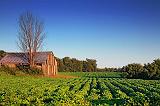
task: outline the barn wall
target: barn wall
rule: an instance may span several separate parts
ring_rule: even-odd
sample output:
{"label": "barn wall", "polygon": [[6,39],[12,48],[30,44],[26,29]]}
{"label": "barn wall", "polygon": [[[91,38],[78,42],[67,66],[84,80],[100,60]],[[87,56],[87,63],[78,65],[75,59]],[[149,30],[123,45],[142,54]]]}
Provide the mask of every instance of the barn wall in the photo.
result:
{"label": "barn wall", "polygon": [[55,75],[58,74],[57,62],[55,58],[54,60],[54,64],[55,70],[54,68],[55,72]]}
{"label": "barn wall", "polygon": [[3,65],[10,67],[11,68],[16,68],[16,64],[11,63],[7,63]]}
{"label": "barn wall", "polygon": [[57,73],[57,63],[53,54],[51,52],[48,56],[48,58],[45,65],[43,66],[43,70],[47,70],[43,72],[46,74],[44,75],[56,75]]}
{"label": "barn wall", "polygon": [[42,70],[44,75],[47,75],[48,73],[46,64],[42,64]]}

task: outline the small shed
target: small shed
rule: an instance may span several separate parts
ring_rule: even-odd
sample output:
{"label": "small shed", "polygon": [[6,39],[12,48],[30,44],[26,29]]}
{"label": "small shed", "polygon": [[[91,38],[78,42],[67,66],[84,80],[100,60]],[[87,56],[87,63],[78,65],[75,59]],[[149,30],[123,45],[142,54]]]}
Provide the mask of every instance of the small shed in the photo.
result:
{"label": "small shed", "polygon": [[[37,52],[34,58],[34,61],[35,67],[41,70],[42,70],[44,75],[56,75],[58,71],[57,70],[57,62],[55,57],[53,53],[54,52],[49,51],[47,52]],[[7,53],[5,57],[3,57],[0,61],[0,65],[3,65],[8,66],[12,68],[16,68],[19,65],[29,65],[28,60],[28,53],[20,52],[18,53]]]}

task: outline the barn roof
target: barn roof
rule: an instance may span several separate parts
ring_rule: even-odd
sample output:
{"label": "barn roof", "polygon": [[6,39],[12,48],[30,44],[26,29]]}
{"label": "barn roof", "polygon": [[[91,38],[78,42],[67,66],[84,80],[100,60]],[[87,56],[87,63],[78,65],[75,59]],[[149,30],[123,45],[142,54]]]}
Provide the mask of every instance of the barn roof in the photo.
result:
{"label": "barn roof", "polygon": [[[3,57],[0,61],[0,63],[9,63],[20,64],[18,63],[28,64],[28,54],[23,52],[19,53],[7,53],[5,57]],[[52,53],[53,54],[52,52],[37,52],[34,59],[35,59],[35,63],[43,63],[47,60],[48,56],[48,54]]]}

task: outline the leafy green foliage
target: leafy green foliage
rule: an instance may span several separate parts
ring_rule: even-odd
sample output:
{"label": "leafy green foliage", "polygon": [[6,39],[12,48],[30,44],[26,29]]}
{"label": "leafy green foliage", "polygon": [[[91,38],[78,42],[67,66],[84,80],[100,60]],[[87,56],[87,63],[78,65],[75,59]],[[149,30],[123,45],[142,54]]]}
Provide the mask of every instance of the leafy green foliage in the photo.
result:
{"label": "leafy green foliage", "polygon": [[86,59],[86,61],[77,60],[76,58],[65,57],[61,59],[57,58],[58,64],[58,71],[61,72],[94,72],[98,69],[97,68],[96,60],[92,59]]}
{"label": "leafy green foliage", "polygon": [[0,69],[0,74],[7,75],[23,75],[27,74],[32,75],[42,75],[43,74],[42,70],[40,70],[36,68],[25,68],[23,67],[11,68],[7,66],[1,66]]}
{"label": "leafy green foliage", "polygon": [[139,77],[140,73],[144,72],[142,71],[144,70],[142,65],[140,64],[132,63],[134,64],[128,64],[127,66],[123,67],[123,70],[128,73],[127,77],[130,78],[139,78],[140,76]]}
{"label": "leafy green foliage", "polygon": [[127,72],[127,75],[125,75],[129,78],[133,78],[146,79],[160,79],[160,59],[156,59],[155,61],[154,59],[154,62],[146,64],[144,66],[140,64],[132,63],[134,64],[129,64],[126,66],[125,66],[121,69],[123,72]]}
{"label": "leafy green foliage", "polygon": [[[38,78],[27,76],[0,76],[0,105],[44,105],[49,106],[47,105],[60,106],[115,106],[159,106],[160,100],[160,81],[158,80],[146,80],[134,79],[112,78],[105,78],[100,75],[104,75],[102,74],[97,73],[99,74],[94,73],[94,78],[92,74],[91,76],[93,77],[83,77],[67,79],[61,79],[55,78],[57,79],[49,78]],[[84,73],[88,76],[92,73]]]}
{"label": "leafy green foliage", "polygon": [[2,72],[9,75],[16,75],[16,69],[14,68],[10,68],[6,66],[1,66],[0,69],[0,73],[2,73]]}
{"label": "leafy green foliage", "polygon": [[147,66],[146,63],[144,67],[145,71],[146,75],[147,74],[150,79],[160,79],[160,59],[156,59],[158,60],[154,60],[154,62],[150,64],[148,62]]}
{"label": "leafy green foliage", "polygon": [[27,74],[32,75],[43,75],[43,71],[34,67],[30,68],[26,68],[18,69],[21,71]]}

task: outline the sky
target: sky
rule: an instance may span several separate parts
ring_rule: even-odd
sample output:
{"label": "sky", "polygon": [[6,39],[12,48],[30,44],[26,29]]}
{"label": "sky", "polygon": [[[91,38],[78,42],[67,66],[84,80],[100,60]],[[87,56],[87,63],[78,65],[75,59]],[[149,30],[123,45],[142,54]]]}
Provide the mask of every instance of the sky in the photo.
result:
{"label": "sky", "polygon": [[19,51],[16,43],[17,39],[18,31],[18,19],[21,14],[27,11],[31,11],[34,15],[40,18],[44,23],[46,38],[44,42],[43,51],[53,51],[56,57],[62,58],[66,56],[83,60],[87,58],[96,59],[98,67],[121,67],[128,64],[133,63],[138,63],[142,64],[151,62],[155,59],[160,58],[160,0],[0,0],[0,49],[4,50],[8,52],[15,52]]}

